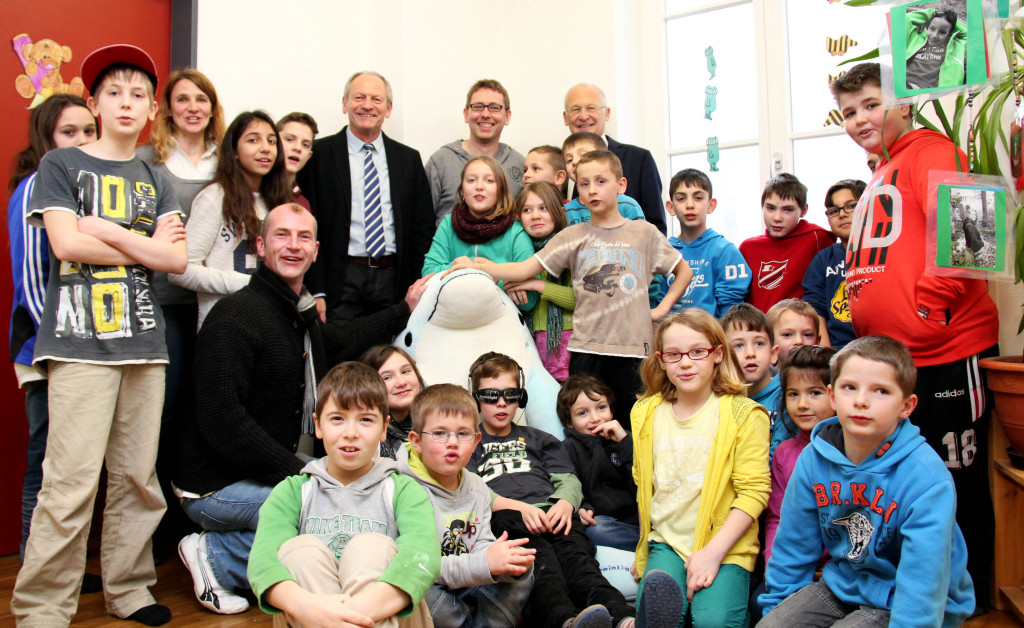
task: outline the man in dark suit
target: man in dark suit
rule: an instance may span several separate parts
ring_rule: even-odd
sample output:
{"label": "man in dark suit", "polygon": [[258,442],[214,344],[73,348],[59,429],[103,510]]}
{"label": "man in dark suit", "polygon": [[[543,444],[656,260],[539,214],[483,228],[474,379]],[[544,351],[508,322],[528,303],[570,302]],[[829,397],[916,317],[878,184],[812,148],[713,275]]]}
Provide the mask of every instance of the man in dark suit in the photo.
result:
{"label": "man in dark suit", "polygon": [[607,105],[605,94],[597,85],[582,83],[571,87],[566,94],[563,120],[572,132],[587,131],[604,137],[609,149],[620,159],[627,184],[625,195],[635,199],[642,209],[647,221],[659,229],[662,233],[666,233],[666,225],[662,195],[662,181],[652,154],[644,148],[618,142],[605,134],[605,125],[610,116],[610,109]]}
{"label": "man in dark suit", "polygon": [[418,279],[434,233],[434,214],[430,189],[419,152],[393,140],[380,131],[392,111],[393,93],[390,84],[378,73],[365,71],[354,74],[345,85],[343,107],[350,124],[336,134],[315,141],[311,160],[298,175],[297,181],[320,224],[320,255],[306,276],[306,285],[317,298],[318,309],[325,320],[345,321],[380,311],[402,300],[407,288]]}

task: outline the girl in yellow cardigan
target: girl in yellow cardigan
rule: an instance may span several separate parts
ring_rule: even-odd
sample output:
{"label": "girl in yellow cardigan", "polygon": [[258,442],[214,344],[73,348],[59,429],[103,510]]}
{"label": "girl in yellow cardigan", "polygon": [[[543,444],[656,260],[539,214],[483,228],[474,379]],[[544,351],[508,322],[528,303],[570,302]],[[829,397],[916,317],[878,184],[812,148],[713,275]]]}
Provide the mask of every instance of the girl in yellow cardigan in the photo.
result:
{"label": "girl in yellow cardigan", "polygon": [[702,309],[686,309],[665,319],[655,333],[654,350],[643,362],[641,375],[646,390],[631,412],[634,440],[633,476],[637,484],[641,529],[634,575],[664,569],[687,591],[682,616],[690,613],[693,626],[747,626],[748,620],[747,600],[750,576],[759,550],[757,519],[766,505],[770,489],[768,456],[769,422],[763,407],[743,396],[745,385],[742,371],[719,323]]}

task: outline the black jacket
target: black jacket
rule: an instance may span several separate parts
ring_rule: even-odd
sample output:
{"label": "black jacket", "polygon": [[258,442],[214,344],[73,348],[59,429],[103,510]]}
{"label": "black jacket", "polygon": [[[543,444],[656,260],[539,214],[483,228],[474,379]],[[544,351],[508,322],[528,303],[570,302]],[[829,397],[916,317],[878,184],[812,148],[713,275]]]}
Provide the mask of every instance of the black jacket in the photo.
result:
{"label": "black jacket", "polygon": [[[312,293],[325,293],[328,311],[337,304],[345,274],[351,218],[351,182],[346,127],[339,133],[314,141],[312,158],[297,176],[297,182],[317,218],[320,246],[318,257],[306,277],[306,284]],[[396,263],[397,275],[394,303],[401,302],[407,288],[420,277],[425,255],[431,244],[435,228],[433,203],[428,181],[419,152],[384,135],[384,150],[389,172],[390,192],[396,240]]]}
{"label": "black jacket", "polygon": [[309,329],[316,375],[320,379],[334,362],[354,358],[371,345],[387,341],[405,325],[410,310],[404,301],[377,314],[342,325],[321,325],[314,307],[301,315],[295,307],[299,296],[261,263],[247,287],[215,303],[198,334],[195,362],[196,414],[187,417],[183,428],[175,486],[202,495],[248,478],[271,486],[300,471],[304,463],[294,456],[300,434],[305,380],[304,332]]}
{"label": "black jacket", "polygon": [[610,516],[620,521],[638,525],[637,489],[632,477],[633,455],[633,440],[629,434],[618,443],[600,437],[582,434],[570,428],[565,428],[566,438],[563,443],[576,470],[576,474],[582,485],[584,500],[583,507],[592,509],[596,515]]}

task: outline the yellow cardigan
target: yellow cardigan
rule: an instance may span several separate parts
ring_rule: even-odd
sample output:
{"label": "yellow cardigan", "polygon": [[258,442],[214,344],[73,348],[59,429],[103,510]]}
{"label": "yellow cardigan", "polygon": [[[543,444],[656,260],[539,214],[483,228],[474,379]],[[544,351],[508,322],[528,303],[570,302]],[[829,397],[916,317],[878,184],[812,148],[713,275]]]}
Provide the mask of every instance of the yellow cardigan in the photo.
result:
{"label": "yellow cardigan", "polygon": [[[701,491],[694,545],[694,551],[702,549],[724,523],[732,508],[739,508],[755,520],[747,532],[729,551],[722,563],[737,565],[749,571],[753,570],[759,550],[757,519],[767,504],[770,488],[768,453],[769,443],[769,420],[764,408],[748,398],[735,395],[723,395],[719,407],[719,426],[716,431]],[[636,553],[637,573],[644,574],[649,552],[650,504],[653,493],[654,458],[653,453],[653,419],[656,407],[664,400],[660,393],[636,402],[631,412],[634,440],[633,476],[637,486],[641,536]]]}

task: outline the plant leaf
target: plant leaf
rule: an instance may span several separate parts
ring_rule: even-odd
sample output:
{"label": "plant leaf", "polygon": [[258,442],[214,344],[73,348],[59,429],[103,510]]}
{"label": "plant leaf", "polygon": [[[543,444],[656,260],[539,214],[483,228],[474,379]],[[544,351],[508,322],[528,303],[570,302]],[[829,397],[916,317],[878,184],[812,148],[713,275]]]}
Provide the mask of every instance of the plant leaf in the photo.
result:
{"label": "plant leaf", "polygon": [[875,59],[880,56],[880,52],[879,48],[876,48],[863,55],[843,61],[836,66],[840,66],[867,60],[871,59]]}
{"label": "plant leaf", "polygon": [[966,95],[961,93],[957,97],[954,112],[954,124],[953,128],[954,132],[952,138],[956,144],[960,145],[960,142],[962,123],[965,117],[966,107]]}
{"label": "plant leaf", "polygon": [[952,139],[954,143],[958,143],[957,139],[954,134],[954,129],[950,124],[943,108],[938,98],[931,101],[934,110],[943,128],[946,135]]}
{"label": "plant leaf", "polygon": [[1018,206],[1015,213],[1016,241],[1015,272],[1015,281],[1020,282],[1024,277],[1024,206]]}
{"label": "plant leaf", "polygon": [[936,126],[936,125],[926,118],[919,111],[916,115],[916,122],[923,127],[938,133],[943,133],[944,131]]}
{"label": "plant leaf", "polygon": [[998,151],[998,134],[1002,126],[1002,109],[1012,89],[1012,82],[1005,81],[987,94],[976,122],[976,141],[977,151],[982,168],[976,170],[980,173],[1001,176]]}

